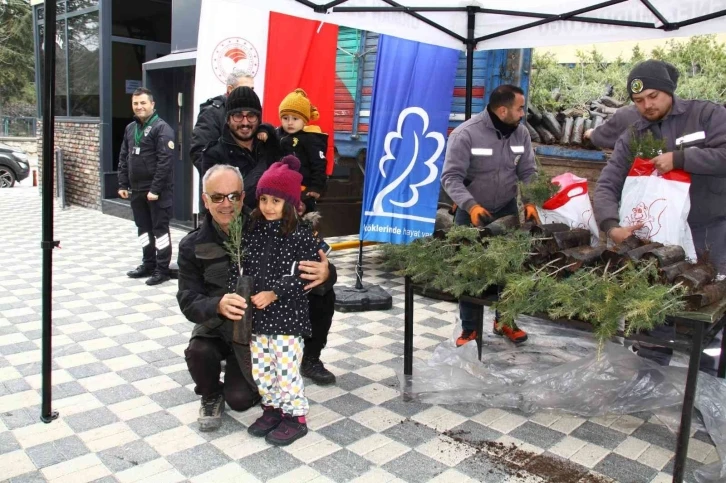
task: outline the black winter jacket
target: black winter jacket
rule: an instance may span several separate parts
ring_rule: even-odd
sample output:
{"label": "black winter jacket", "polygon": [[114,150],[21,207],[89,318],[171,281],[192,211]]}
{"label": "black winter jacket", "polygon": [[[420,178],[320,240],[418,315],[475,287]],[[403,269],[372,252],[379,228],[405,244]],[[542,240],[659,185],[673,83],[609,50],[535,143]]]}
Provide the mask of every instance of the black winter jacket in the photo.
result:
{"label": "black winter jacket", "polygon": [[244,273],[255,277],[253,293],[257,294],[263,291],[274,291],[278,299],[263,310],[254,309],[254,333],[269,335],[290,335],[308,337],[312,335],[312,330],[307,297],[303,288],[307,283],[299,277],[298,262],[305,260],[319,260],[318,245],[309,226],[305,224],[299,223],[296,231],[284,237],[280,232],[281,220],[271,221],[261,220],[256,223],[253,229],[245,233],[245,244],[246,252],[244,264]]}
{"label": "black winter jacket", "polygon": [[303,176],[302,184],[306,187],[306,191],[312,191],[323,194],[327,181],[326,169],[327,163],[326,154],[328,142],[328,135],[323,133],[317,132],[298,131],[297,133],[289,134],[280,127],[277,131],[282,152],[282,156],[289,155],[294,155],[300,160],[301,164],[300,172]]}
{"label": "black winter jacket", "polygon": [[221,95],[210,99],[200,105],[200,111],[195,125],[193,129],[191,143],[190,154],[192,162],[199,172],[202,173],[202,164],[201,159],[204,148],[212,142],[218,140],[222,133],[223,128],[226,123],[226,95]]}
{"label": "black winter jacket", "polygon": [[230,289],[233,278],[236,286],[236,279],[232,272],[233,268],[230,258],[223,245],[226,238],[223,233],[216,229],[209,211],[205,220],[199,228],[186,235],[179,244],[178,264],[179,270],[177,299],[180,308],[185,317],[195,324],[191,337],[218,337],[230,342],[232,338],[233,325],[231,321],[218,314],[217,307],[224,294],[234,292],[234,288]]}
{"label": "black winter jacket", "polygon": [[143,124],[136,117],[135,120],[126,127],[120,152],[118,170],[118,179],[119,189],[137,191],[149,191],[162,197],[170,199],[170,195],[173,189],[173,169],[175,152],[174,139],[174,133],[170,126],[159,117],[144,130],[139,145],[140,150],[139,154],[135,154],[135,139],[136,125],[141,131]]}
{"label": "black winter jacket", "polygon": [[[219,302],[224,294],[234,292],[232,281],[236,286],[236,279],[230,258],[223,246],[226,236],[216,229],[210,213],[207,213],[204,221],[200,227],[186,235],[180,242],[178,257],[179,274],[177,298],[181,311],[187,319],[195,324],[191,337],[217,337],[231,342],[233,324],[227,319],[220,316],[217,312]],[[331,262],[329,266],[330,274],[326,282],[312,290],[309,296],[314,297],[331,290],[337,279],[336,267]],[[245,209],[248,220],[250,211]]]}
{"label": "black winter jacket", "polygon": [[258,141],[255,134],[252,151],[239,146],[230,132],[229,128],[225,122],[221,136],[215,141],[209,144],[202,152],[202,175],[215,164],[228,164],[238,168],[244,179],[245,199],[245,205],[251,208],[256,207],[256,187],[260,178],[269,166],[281,158],[279,143],[276,137],[265,142]]}

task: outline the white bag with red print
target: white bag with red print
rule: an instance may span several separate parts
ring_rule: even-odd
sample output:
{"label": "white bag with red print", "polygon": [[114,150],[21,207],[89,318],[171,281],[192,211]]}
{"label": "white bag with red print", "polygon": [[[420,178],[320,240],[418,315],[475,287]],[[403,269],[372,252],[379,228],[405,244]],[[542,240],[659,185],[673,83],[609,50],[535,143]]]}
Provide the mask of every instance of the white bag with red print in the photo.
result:
{"label": "white bag with red print", "polygon": [[687,221],[690,210],[690,201],[689,192],[691,180],[690,175],[682,170],[673,170],[660,176],[651,160],[636,158],[629,172],[623,187],[619,213],[620,225],[625,227],[643,223],[643,227],[634,233],[637,237],[668,245],[678,245],[683,248],[689,260],[696,262],[696,254],[690,228]]}
{"label": "white bag with red print", "polygon": [[579,177],[571,173],[566,173],[552,178],[552,183],[560,185],[560,191],[545,202],[541,207],[536,207],[542,224],[563,223],[573,228],[588,229],[591,233],[591,246],[599,245],[599,230],[596,223],[591,202],[588,193],[587,179]]}

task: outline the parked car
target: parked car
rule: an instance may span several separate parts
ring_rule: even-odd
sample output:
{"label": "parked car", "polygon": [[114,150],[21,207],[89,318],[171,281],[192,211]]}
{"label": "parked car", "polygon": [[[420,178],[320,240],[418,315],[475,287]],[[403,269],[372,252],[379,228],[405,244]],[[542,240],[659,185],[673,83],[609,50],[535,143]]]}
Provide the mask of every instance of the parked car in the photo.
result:
{"label": "parked car", "polygon": [[6,188],[14,186],[16,181],[21,181],[28,177],[30,173],[28,155],[20,149],[16,148],[0,143],[0,188]]}

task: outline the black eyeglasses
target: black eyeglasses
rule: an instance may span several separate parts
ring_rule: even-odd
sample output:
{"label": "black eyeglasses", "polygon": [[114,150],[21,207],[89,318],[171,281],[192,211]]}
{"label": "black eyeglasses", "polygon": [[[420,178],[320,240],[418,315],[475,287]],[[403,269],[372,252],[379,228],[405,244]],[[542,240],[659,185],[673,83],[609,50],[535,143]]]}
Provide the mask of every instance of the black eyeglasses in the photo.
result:
{"label": "black eyeglasses", "polygon": [[240,201],[242,197],[242,193],[238,192],[235,192],[227,194],[211,194],[204,192],[210,199],[213,203],[217,204],[221,203],[226,199],[233,203]]}
{"label": "black eyeglasses", "polygon": [[244,120],[245,118],[250,122],[256,122],[259,116],[255,113],[235,113],[231,115],[232,119],[236,122],[240,122]]}

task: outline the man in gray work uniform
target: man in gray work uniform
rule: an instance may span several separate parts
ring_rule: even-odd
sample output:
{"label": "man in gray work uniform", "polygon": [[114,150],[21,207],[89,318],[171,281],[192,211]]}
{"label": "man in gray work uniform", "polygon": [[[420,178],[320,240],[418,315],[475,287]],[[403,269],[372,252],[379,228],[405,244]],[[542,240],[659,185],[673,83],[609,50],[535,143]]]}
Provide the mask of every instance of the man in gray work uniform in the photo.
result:
{"label": "man in gray work uniform", "polygon": [[[707,101],[681,99],[674,95],[675,83],[665,62],[649,60],[635,66],[628,77],[627,88],[640,117],[633,124],[633,131],[628,130],[617,141],[614,152],[599,177],[594,197],[594,210],[599,226],[614,243],[620,243],[641,226],[619,226],[619,208],[623,186],[632,162],[630,144],[633,133],[640,137],[650,130],[657,139],[665,140],[668,151],[652,159],[659,173],[664,174],[674,169],[681,169],[691,174],[690,200],[691,206],[688,220],[698,258],[708,257],[720,273],[726,273],[726,111],[723,106]],[[667,365],[672,349],[658,349],[664,356],[641,354],[642,348],[639,354]],[[654,331],[671,338],[674,334],[673,328],[660,327]]]}
{"label": "man in gray work uniform", "polygon": [[[529,132],[520,122],[525,112],[525,99],[523,90],[514,85],[501,85],[492,91],[488,105],[485,110],[460,125],[449,136],[441,181],[446,192],[458,207],[455,216],[456,225],[483,226],[499,218],[510,215],[517,215],[517,191],[519,181],[528,182],[536,175],[536,165]],[[463,331],[455,343],[458,347],[476,338],[475,304],[461,301],[459,305]],[[510,328],[498,323],[498,314],[495,314],[494,333],[505,336],[515,343],[525,342],[527,334],[516,326]],[[537,219],[535,205],[525,204],[525,219]]]}
{"label": "man in gray work uniform", "polygon": [[[631,104],[618,109],[613,117],[603,124],[594,129],[589,129],[584,133],[584,137],[589,140],[596,146],[600,148],[614,149],[616,143],[620,136],[632,125],[642,117],[635,105]],[[668,75],[676,88],[679,78],[679,73],[675,66],[669,63],[662,62],[668,72]]]}
{"label": "man in gray work uniform", "polygon": [[[663,139],[667,147],[667,152],[652,159],[660,174],[664,174],[674,169],[681,169],[691,174],[690,200],[691,208],[688,219],[698,257],[703,257],[708,250],[709,259],[722,273],[726,273],[726,171],[726,110],[720,105],[709,101],[693,100],[684,100],[674,95],[675,85],[664,62],[653,60],[639,63],[630,73],[627,87],[640,116],[633,126],[634,133],[640,137],[650,130],[657,139]],[[632,156],[630,151],[631,131],[626,131],[617,141],[614,152],[600,175],[594,197],[594,212],[600,227],[615,243],[619,243],[635,231],[634,227],[620,227],[619,222],[619,206],[623,186],[631,164]]]}

